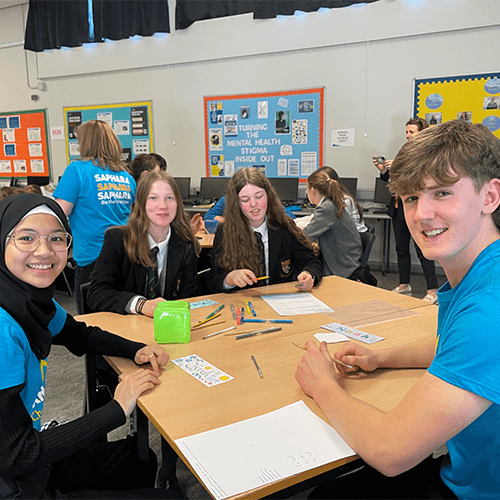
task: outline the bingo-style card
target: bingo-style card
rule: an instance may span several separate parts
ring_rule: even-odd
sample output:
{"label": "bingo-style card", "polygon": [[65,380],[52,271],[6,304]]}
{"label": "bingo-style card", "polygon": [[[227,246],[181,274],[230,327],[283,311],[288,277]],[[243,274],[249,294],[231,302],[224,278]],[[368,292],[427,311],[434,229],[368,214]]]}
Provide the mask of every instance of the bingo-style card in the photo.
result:
{"label": "bingo-style card", "polygon": [[332,332],[341,334],[352,339],[357,340],[364,343],[371,344],[384,340],[384,338],[344,325],[337,323],[331,323],[326,325],[322,325],[321,327]]}
{"label": "bingo-style card", "polygon": [[231,380],[234,378],[217,368],[200,357],[196,355],[192,355],[172,360],[175,364],[208,387],[214,386]]}

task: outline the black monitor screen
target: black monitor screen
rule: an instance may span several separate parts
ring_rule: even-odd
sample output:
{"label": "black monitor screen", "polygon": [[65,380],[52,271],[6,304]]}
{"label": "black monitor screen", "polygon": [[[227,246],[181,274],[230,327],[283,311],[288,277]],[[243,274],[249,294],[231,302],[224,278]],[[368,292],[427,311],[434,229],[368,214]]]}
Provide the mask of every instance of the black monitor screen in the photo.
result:
{"label": "black monitor screen", "polygon": [[230,178],[218,177],[201,177],[200,196],[201,199],[219,199],[225,195],[226,188]]}
{"label": "black monitor screen", "polygon": [[298,198],[298,194],[299,178],[293,178],[281,177],[279,178],[269,178],[269,180],[277,192],[282,201],[290,202],[296,202]]}
{"label": "black monitor screen", "polygon": [[379,178],[376,177],[374,198],[374,202],[377,203],[389,204],[391,198],[391,194],[387,186],[387,182],[386,182]]}
{"label": "black monitor screen", "polygon": [[27,179],[27,183],[28,185],[33,184],[40,186],[45,186],[49,184],[50,180],[48,176],[47,177],[41,176],[28,176]]}
{"label": "black monitor screen", "polygon": [[182,199],[188,199],[190,196],[190,184],[191,178],[189,177],[174,177],[174,179],[178,187]]}
{"label": "black monitor screen", "polygon": [[340,178],[340,181],[344,187],[348,190],[352,197],[355,199],[357,194],[357,187],[358,179],[356,178]]}

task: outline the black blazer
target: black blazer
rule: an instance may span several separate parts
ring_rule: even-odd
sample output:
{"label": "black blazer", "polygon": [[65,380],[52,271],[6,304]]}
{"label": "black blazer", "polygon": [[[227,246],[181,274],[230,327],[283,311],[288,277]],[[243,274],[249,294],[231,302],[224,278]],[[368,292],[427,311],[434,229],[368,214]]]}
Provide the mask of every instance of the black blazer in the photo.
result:
{"label": "black blazer", "polygon": [[[134,296],[144,294],[147,272],[147,268],[139,264],[132,263],[125,252],[123,227],[113,227],[106,231],[102,251],[96,262],[91,277],[91,283],[87,297],[89,307],[95,311],[108,311],[126,314],[125,307]],[[172,227],[167,253],[167,264],[165,286],[163,297],[167,300],[175,300],[198,295],[197,266],[197,259],[193,245],[184,242]]]}
{"label": "black blazer", "polygon": [[[298,275],[303,271],[309,272],[313,276],[315,286],[320,282],[323,276],[323,265],[319,257],[315,256],[313,251],[300,243],[286,227],[278,227],[276,230],[268,226],[269,236],[269,284],[285,283],[296,280]],[[211,293],[218,293],[224,291],[223,281],[228,273],[218,265],[218,256],[221,251],[222,228],[223,224],[220,223],[217,228],[213,249],[212,258],[212,267],[207,280],[207,285]],[[237,291],[240,288],[234,287]]]}

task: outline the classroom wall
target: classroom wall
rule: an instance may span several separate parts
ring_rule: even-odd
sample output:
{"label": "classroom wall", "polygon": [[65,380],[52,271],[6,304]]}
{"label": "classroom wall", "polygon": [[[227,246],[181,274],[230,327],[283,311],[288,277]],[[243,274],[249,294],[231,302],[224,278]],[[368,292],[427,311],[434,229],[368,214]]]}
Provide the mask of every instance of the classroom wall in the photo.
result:
{"label": "classroom wall", "polygon": [[[192,177],[194,186],[199,185],[199,178],[206,175],[205,164],[203,96],[272,91],[323,86],[326,90],[325,107],[325,163],[334,166],[342,176],[359,177],[359,198],[369,201],[377,172],[371,162],[372,154],[381,154],[392,159],[405,139],[403,126],[412,113],[414,78],[422,78],[498,71],[498,61],[494,54],[500,35],[500,2],[493,0],[382,0],[372,4],[271,20],[252,20],[252,14],[198,22],[185,30],[166,35],[99,44],[78,48],[26,54],[22,46],[27,4],[0,10],[0,111],[48,108],[49,126],[64,125],[63,107],[150,100],[153,104],[154,149],[167,158],[171,174]],[[66,166],[65,141],[52,141],[51,148],[53,179],[62,174]],[[331,130],[355,128],[355,146],[348,148],[330,147]],[[34,88],[40,81],[46,84],[45,92]],[[33,94],[40,96],[37,102],[30,100]]]}

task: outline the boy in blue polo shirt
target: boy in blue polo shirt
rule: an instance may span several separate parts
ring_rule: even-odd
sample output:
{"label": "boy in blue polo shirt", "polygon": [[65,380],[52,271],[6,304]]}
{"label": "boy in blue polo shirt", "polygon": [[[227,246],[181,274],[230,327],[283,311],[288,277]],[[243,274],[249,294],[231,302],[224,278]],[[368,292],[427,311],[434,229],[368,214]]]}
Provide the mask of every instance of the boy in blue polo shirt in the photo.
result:
{"label": "boy in blue polo shirt", "polygon": [[[498,366],[500,352],[498,312],[500,308],[500,142],[485,126],[454,120],[425,130],[402,147],[391,167],[391,191],[402,199],[407,223],[413,238],[427,259],[438,260],[449,280],[438,290],[439,308],[437,338],[397,348],[375,351],[350,343],[335,353],[335,357],[356,367],[336,373],[325,343],[318,349],[312,341],[307,343],[308,351],[298,366],[296,378],[303,389],[323,410],[335,428],[347,442],[370,466],[344,480],[340,479],[320,486],[312,497],[361,498],[497,498],[500,493],[500,370]],[[372,371],[378,368],[399,368],[420,367],[428,369],[395,410],[385,413],[352,397],[338,384],[343,374],[357,370]],[[449,454],[443,462],[425,458],[446,441]]]}

